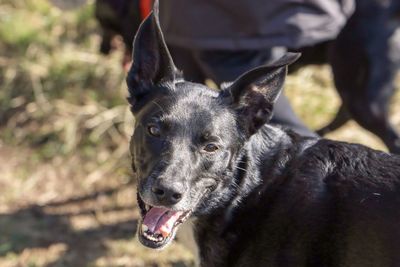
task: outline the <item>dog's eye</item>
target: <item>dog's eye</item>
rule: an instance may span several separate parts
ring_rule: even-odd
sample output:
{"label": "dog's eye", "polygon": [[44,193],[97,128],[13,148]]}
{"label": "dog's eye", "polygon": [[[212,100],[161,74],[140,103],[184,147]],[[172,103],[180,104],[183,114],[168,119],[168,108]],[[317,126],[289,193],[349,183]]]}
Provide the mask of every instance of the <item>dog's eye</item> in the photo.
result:
{"label": "dog's eye", "polygon": [[148,129],[148,133],[153,136],[158,137],[162,134],[161,133],[160,128],[154,125],[149,125],[147,129]]}
{"label": "dog's eye", "polygon": [[216,151],[220,148],[216,145],[211,143],[209,144],[208,144],[202,149],[205,151],[211,153]]}

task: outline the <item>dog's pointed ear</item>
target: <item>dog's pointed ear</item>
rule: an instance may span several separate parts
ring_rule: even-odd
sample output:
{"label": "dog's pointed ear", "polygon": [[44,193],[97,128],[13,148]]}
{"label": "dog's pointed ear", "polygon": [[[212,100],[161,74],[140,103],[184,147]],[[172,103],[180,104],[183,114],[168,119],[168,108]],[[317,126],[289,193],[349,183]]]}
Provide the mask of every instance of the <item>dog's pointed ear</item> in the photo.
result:
{"label": "dog's pointed ear", "polygon": [[227,88],[221,91],[220,96],[224,102],[229,104],[238,114],[242,124],[244,126],[248,136],[253,134],[264,124],[271,118],[274,104],[282,90],[287,72],[287,66],[295,61],[300,57],[300,53],[288,53],[272,64],[256,68],[242,75]]}
{"label": "dog's pointed ear", "polygon": [[127,77],[127,83],[129,91],[129,95],[128,100],[132,106],[136,105],[140,100],[150,92],[152,86],[163,81],[167,82],[175,80],[180,74],[175,66],[164,39],[159,22],[158,0],[156,0],[153,6],[153,10],[149,16],[143,21],[135,37],[133,44],[133,61]]}

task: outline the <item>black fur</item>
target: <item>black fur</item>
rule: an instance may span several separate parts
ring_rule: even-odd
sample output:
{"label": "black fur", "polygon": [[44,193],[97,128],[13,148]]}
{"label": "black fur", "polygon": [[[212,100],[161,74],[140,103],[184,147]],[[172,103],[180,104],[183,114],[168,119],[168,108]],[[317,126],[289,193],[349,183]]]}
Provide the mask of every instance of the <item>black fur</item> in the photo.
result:
{"label": "black fur", "polygon": [[[208,88],[203,85],[186,82],[180,77],[166,48],[158,22],[157,9],[142,25],[135,39],[133,64],[127,79],[133,113],[135,117],[135,130],[131,140],[132,165],[138,176],[138,198],[140,203],[167,208],[172,210],[193,211],[192,216],[196,217],[195,232],[200,251],[201,266],[316,266],[388,267],[400,266],[400,157],[358,145],[321,139],[301,137],[292,132],[268,124],[274,101],[281,90],[286,74],[286,66],[296,60],[299,55],[289,54],[272,65],[260,67],[241,76],[230,86],[220,92]],[[153,187],[160,187],[167,191],[181,194],[173,203],[159,199]]]}

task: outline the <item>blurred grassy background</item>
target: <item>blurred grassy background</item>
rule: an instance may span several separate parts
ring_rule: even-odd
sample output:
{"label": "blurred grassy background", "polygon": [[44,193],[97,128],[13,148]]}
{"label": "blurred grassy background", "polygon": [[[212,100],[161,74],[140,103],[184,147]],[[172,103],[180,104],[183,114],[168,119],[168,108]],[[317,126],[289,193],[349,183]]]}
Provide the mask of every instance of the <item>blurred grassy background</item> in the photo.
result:
{"label": "blurred grassy background", "polygon": [[[138,244],[134,237],[138,214],[132,177],[129,167],[128,143],[133,119],[127,107],[124,74],[120,63],[123,55],[120,49],[107,58],[98,53],[100,39],[98,27],[93,17],[93,1],[80,0],[70,1],[56,0],[0,0],[0,266],[173,266],[191,266],[191,256],[177,243],[162,252],[155,252],[144,248]],[[288,78],[286,92],[298,113],[310,127],[316,129],[328,122],[336,112],[339,100],[332,85],[329,66],[306,67]],[[351,122],[337,132],[330,134],[330,138],[362,143],[380,149],[385,149],[380,141]],[[392,120],[400,127],[400,95],[396,94]]]}

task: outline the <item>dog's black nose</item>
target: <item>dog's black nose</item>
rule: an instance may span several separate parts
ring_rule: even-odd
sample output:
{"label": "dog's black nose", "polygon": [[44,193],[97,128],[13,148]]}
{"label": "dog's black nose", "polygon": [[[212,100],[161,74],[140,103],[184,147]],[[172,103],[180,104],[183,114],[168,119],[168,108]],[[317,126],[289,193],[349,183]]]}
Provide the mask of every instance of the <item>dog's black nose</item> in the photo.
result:
{"label": "dog's black nose", "polygon": [[180,186],[170,186],[172,185],[167,186],[162,184],[163,183],[158,183],[152,187],[152,192],[153,194],[160,203],[160,204],[168,206],[169,205],[173,205],[177,203],[182,199],[183,195],[183,191]]}

